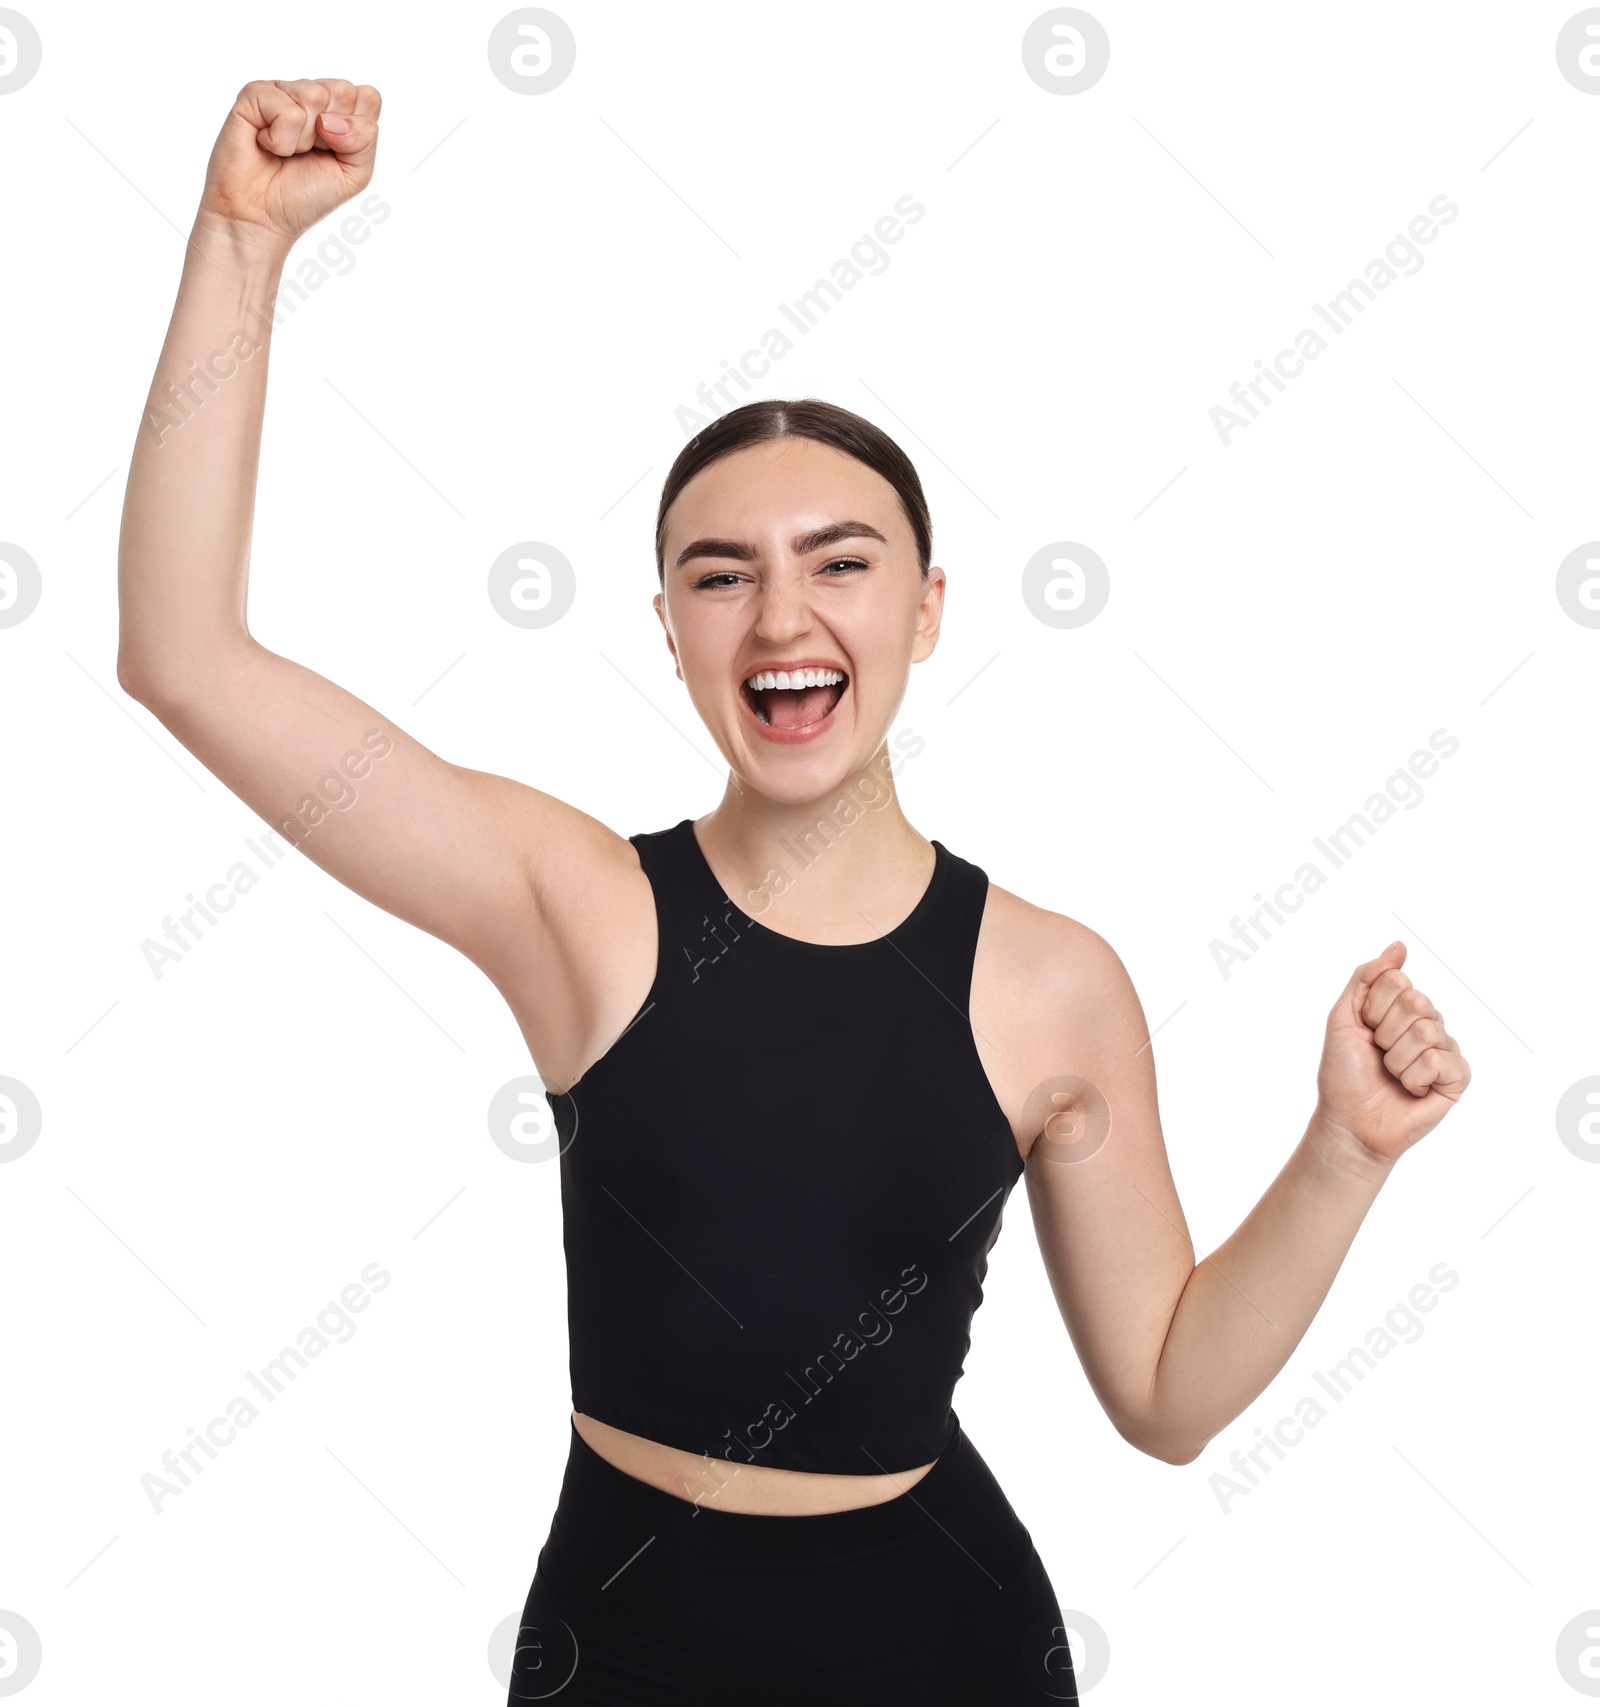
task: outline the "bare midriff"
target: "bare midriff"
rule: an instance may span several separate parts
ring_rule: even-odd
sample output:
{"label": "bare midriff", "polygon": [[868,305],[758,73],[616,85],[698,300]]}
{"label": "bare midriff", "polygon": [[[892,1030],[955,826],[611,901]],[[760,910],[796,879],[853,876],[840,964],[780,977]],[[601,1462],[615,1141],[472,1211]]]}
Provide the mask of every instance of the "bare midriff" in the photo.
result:
{"label": "bare midriff", "polygon": [[937,1463],[885,1474],[857,1475],[807,1472],[725,1461],[667,1446],[574,1411],[571,1418],[580,1437],[599,1455],[625,1474],[704,1508],[758,1515],[802,1516],[823,1514],[880,1504],[905,1494]]}

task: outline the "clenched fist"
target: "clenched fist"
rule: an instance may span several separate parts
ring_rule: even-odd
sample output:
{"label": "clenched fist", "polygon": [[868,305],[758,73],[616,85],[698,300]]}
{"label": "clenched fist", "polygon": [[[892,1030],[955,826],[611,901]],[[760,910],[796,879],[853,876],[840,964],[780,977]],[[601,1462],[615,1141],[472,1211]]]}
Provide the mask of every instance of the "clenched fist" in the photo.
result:
{"label": "clenched fist", "polygon": [[1396,941],[1374,960],[1357,967],[1328,1017],[1323,1056],[1319,1067],[1317,1117],[1327,1134],[1364,1162],[1389,1165],[1431,1130],[1458,1101],[1471,1079],[1470,1069],[1432,1001],[1399,969],[1407,954],[1404,944]]}
{"label": "clenched fist", "polygon": [[373,173],[381,97],[375,88],[336,79],[251,82],[241,89],[216,140],[196,221],[250,241],[287,248],[304,232],[367,185]]}

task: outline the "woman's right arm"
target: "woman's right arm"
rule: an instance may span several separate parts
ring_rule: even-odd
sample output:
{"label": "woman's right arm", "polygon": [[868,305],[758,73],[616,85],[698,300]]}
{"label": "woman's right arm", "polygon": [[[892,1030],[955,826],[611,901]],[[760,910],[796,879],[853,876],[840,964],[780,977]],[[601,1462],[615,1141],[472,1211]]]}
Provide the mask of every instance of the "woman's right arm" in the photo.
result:
{"label": "woman's right arm", "polygon": [[[545,920],[562,913],[569,933],[636,861],[626,841],[585,813],[513,780],[448,764],[352,693],[254,641],[246,622],[246,597],[253,510],[275,295],[294,239],[370,181],[377,136],[378,93],[335,80],[251,83],[240,91],[213,152],[176,305],[131,463],[120,535],[118,681],[218,777],[288,841],[359,894],[462,950],[498,982],[524,984],[549,944]],[[336,434],[306,435],[324,456]]]}

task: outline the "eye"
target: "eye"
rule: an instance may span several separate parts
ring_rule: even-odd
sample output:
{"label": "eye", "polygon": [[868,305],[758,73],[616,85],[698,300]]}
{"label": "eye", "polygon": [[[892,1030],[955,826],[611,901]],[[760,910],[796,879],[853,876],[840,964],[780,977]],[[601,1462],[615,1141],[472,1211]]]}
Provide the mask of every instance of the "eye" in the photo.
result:
{"label": "eye", "polygon": [[[716,588],[736,583],[741,578],[736,571],[711,572],[692,583],[696,589]],[[822,565],[821,572],[832,578],[835,570],[848,573],[869,568],[870,564],[859,558],[840,558]]]}

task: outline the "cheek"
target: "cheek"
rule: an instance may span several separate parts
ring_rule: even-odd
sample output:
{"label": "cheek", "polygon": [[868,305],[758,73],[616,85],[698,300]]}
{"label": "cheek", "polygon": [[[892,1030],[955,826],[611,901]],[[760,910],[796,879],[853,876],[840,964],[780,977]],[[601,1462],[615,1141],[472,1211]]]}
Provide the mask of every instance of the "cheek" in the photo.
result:
{"label": "cheek", "polygon": [[736,655],[734,638],[722,632],[726,625],[718,622],[714,613],[692,610],[675,622],[672,633],[676,653],[683,676],[689,682],[703,685],[726,678]]}
{"label": "cheek", "polygon": [[852,660],[852,684],[862,690],[863,698],[876,699],[891,691],[907,670],[911,654],[911,632],[895,620],[887,620],[869,632],[839,637],[848,648],[846,656]]}
{"label": "cheek", "polygon": [[704,721],[738,712],[731,699],[739,690],[734,677],[736,652],[708,643],[705,633],[685,634],[680,630],[677,637],[677,669],[694,707]]}

